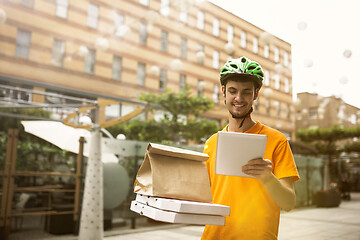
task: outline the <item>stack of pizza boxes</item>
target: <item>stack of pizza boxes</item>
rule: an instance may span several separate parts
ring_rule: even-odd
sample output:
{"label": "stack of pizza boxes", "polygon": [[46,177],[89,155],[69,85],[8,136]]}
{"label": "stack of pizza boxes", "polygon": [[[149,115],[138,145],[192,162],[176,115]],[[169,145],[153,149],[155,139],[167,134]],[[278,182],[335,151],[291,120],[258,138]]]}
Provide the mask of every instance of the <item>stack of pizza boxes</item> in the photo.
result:
{"label": "stack of pizza boxes", "polygon": [[131,210],[147,217],[160,221],[172,223],[179,223],[205,225],[225,225],[225,216],[230,216],[230,207],[212,203],[211,191],[208,174],[205,162],[208,158],[207,154],[197,152],[158,144],[149,143],[144,160],[137,174],[134,186],[134,192],[137,193],[136,199],[131,203]]}

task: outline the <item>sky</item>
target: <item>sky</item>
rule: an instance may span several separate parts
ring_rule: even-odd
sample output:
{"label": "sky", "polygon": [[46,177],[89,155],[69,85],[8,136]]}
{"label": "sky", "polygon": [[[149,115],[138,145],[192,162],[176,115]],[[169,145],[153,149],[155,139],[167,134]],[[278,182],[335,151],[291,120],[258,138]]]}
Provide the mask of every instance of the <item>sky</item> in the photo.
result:
{"label": "sky", "polygon": [[[292,72],[294,101],[298,92],[318,93],[322,97],[331,96],[341,97],[347,103],[360,108],[360,13],[360,1],[356,0],[295,0],[291,1],[281,0],[260,0],[254,1],[236,0],[210,0],[210,1],[256,26],[291,44],[292,48]],[[346,57],[344,52],[352,54]]]}

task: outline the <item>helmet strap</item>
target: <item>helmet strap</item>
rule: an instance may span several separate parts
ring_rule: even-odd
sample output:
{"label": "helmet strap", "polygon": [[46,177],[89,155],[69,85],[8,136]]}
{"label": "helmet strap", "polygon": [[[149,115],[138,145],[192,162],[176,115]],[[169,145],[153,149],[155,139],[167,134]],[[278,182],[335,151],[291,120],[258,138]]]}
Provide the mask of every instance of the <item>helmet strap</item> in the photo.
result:
{"label": "helmet strap", "polygon": [[249,118],[251,113],[252,113],[253,109],[253,107],[251,107],[248,113],[243,119],[239,127],[240,129],[242,127],[246,118]]}

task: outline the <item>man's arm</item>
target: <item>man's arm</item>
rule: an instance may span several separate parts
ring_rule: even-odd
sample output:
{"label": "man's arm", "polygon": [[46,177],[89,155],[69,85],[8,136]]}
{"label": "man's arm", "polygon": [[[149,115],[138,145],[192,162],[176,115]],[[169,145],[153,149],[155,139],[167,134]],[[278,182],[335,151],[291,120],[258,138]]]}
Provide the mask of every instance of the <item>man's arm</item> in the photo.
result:
{"label": "man's arm", "polygon": [[261,181],[271,197],[276,202],[278,206],[286,211],[292,210],[295,206],[296,202],[296,198],[293,181],[291,177],[289,177],[278,179],[272,172],[272,165],[270,160],[266,159],[253,159],[248,162],[243,168],[243,173],[256,177],[260,181]]}

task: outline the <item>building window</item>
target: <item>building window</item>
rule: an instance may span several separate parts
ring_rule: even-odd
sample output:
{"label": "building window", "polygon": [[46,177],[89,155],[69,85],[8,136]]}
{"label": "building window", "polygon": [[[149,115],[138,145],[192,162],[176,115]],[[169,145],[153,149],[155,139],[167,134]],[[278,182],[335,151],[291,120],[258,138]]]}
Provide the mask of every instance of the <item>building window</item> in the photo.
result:
{"label": "building window", "polygon": [[281,115],[281,109],[280,102],[279,101],[275,101],[274,103],[276,111],[276,115],[279,119]]}
{"label": "building window", "polygon": [[180,74],[180,89],[182,90],[186,89],[186,75],[182,74]]}
{"label": "building window", "polygon": [[170,12],[170,0],[161,0],[160,13],[164,16],[169,16]]}
{"label": "building window", "polygon": [[180,56],[181,58],[186,59],[187,55],[187,40],[185,38],[181,38],[180,47]]}
{"label": "building window", "polygon": [[240,34],[240,44],[242,48],[246,48],[247,44],[246,36],[246,32],[242,31]]}
{"label": "building window", "polygon": [[259,38],[255,37],[253,39],[253,51],[254,53],[258,53],[258,39]]}
{"label": "building window", "polygon": [[204,28],[204,22],[205,18],[204,16],[204,12],[200,11],[198,11],[197,16],[197,28],[203,30]]}
{"label": "building window", "polygon": [[180,11],[179,18],[180,22],[185,23],[187,22],[188,14],[186,8],[182,8]]}
{"label": "building window", "polygon": [[88,10],[88,14],[87,25],[92,28],[97,28],[98,21],[98,17],[99,11],[98,6],[93,4],[89,4]]}
{"label": "building window", "polygon": [[285,50],[284,55],[284,66],[286,66],[286,68],[289,64],[289,56],[287,52]]}
{"label": "building window", "polygon": [[16,56],[26,58],[30,57],[29,56],[30,44],[31,36],[31,32],[19,29],[18,29],[17,33],[16,42]]}
{"label": "building window", "polygon": [[95,60],[95,50],[91,49],[88,48],[89,53],[85,55],[84,62],[84,72],[90,74],[94,74]]}
{"label": "building window", "polygon": [[168,32],[167,32],[163,30],[161,32],[161,51],[166,52],[168,51]]}
{"label": "building window", "polygon": [[266,110],[266,114],[269,115],[270,115],[271,105],[271,103],[269,99],[267,99],[265,103]]}
{"label": "building window", "polygon": [[146,64],[142,63],[138,63],[137,74],[137,84],[141,86],[145,86],[146,69]]}
{"label": "building window", "polygon": [[266,45],[264,47],[264,56],[265,58],[269,58],[269,47],[270,46]]}
{"label": "building window", "polygon": [[139,43],[143,45],[146,45],[147,41],[147,25],[144,23],[140,23],[139,32]]}
{"label": "building window", "polygon": [[310,108],[309,111],[309,118],[314,119],[316,119],[318,115],[318,109],[316,108]]}
{"label": "building window", "polygon": [[290,91],[290,86],[289,79],[287,78],[285,78],[284,88],[286,89],[284,89],[286,93],[289,93]]}
{"label": "building window", "polygon": [[214,104],[215,103],[219,103],[220,90],[219,85],[220,84],[215,83],[214,86],[213,93],[213,97],[212,95],[213,99]]}
{"label": "building window", "polygon": [[58,17],[66,19],[67,18],[68,4],[68,0],[56,0],[56,16],[58,16]]}
{"label": "building window", "polygon": [[275,89],[279,90],[280,88],[280,76],[281,75],[277,74],[274,76],[275,84]]}
{"label": "building window", "polygon": [[220,32],[220,23],[218,19],[216,18],[214,18],[213,21],[213,35],[215,36],[219,36]]}
{"label": "building window", "polygon": [[290,120],[291,114],[291,109],[289,104],[287,104],[286,112],[286,116],[288,120]]}
{"label": "building window", "polygon": [[121,13],[117,13],[116,12],[114,21],[115,27],[115,35],[121,37],[123,36],[123,33],[121,31],[121,26],[123,26],[125,21],[124,15],[120,14]]}
{"label": "building window", "polygon": [[213,67],[214,69],[218,69],[219,67],[219,52],[215,50],[213,52]]}
{"label": "building window", "polygon": [[198,96],[203,95],[204,91],[204,87],[205,83],[203,80],[199,79],[198,81],[197,90],[197,94]]}
{"label": "building window", "polygon": [[269,86],[270,84],[270,74],[268,70],[265,70],[264,75],[264,84],[265,86]]}
{"label": "building window", "polygon": [[233,40],[234,30],[232,25],[228,25],[227,32],[227,38],[228,42],[232,42]]}
{"label": "building window", "polygon": [[63,67],[63,62],[65,51],[65,43],[64,41],[55,39],[53,42],[52,55],[52,63],[57,66],[59,67]]}
{"label": "building window", "polygon": [[355,114],[351,114],[350,119],[349,121],[353,124],[355,125],[357,121],[356,119],[356,115]]}
{"label": "building window", "polygon": [[160,90],[164,90],[166,89],[167,81],[167,71],[165,69],[161,69],[160,71],[159,78],[159,88]]}
{"label": "building window", "polygon": [[278,47],[274,47],[274,60],[275,62],[279,62],[279,48]]}
{"label": "building window", "polygon": [[148,6],[149,4],[149,0],[139,0],[139,3],[145,6]]}
{"label": "building window", "polygon": [[29,8],[33,8],[34,4],[34,0],[21,0],[21,5],[22,5]]}
{"label": "building window", "polygon": [[122,58],[118,56],[114,56],[113,58],[112,71],[112,79],[116,80],[121,81],[122,64]]}
{"label": "building window", "polygon": [[204,45],[200,44],[198,44],[198,51],[204,52]]}

